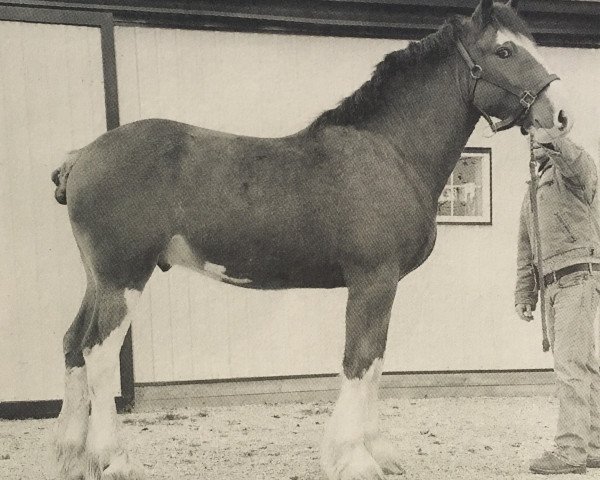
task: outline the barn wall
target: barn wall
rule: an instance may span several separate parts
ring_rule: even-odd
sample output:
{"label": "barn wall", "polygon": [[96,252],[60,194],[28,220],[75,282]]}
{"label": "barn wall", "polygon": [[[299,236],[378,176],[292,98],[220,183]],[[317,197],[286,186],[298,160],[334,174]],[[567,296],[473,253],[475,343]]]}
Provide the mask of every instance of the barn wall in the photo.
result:
{"label": "barn wall", "polygon": [[[118,27],[116,33],[121,122],[158,116],[234,133],[261,136],[281,136],[301,129],[323,109],[329,108],[368,79],[373,67],[385,53],[406,46],[406,41],[339,38]],[[479,125],[468,145],[493,148],[493,222],[491,226],[440,225],[436,250],[425,265],[401,282],[391,322],[386,368],[392,371],[512,369],[551,367],[550,356],[541,354],[539,324],[521,324],[514,315],[512,295],[515,261],[515,246],[519,207],[526,188],[528,143],[515,131],[484,139],[484,125]],[[166,274],[157,271],[144,295],[142,320],[133,326],[135,373],[138,382],[329,373],[339,371],[343,346],[344,291],[252,292],[220,284],[176,267]],[[596,154],[599,147],[596,123],[600,103],[594,81],[600,72],[597,50],[545,49],[543,53],[573,90],[571,98],[579,118],[577,137]]]}
{"label": "barn wall", "polygon": [[85,277],[67,217],[67,210],[53,200],[54,185],[50,181],[50,173],[60,165],[66,152],[86,144],[106,129],[99,28],[1,21],[0,29],[0,83],[2,90],[0,98],[0,250],[4,253],[0,266],[0,401],[57,399],[62,397],[64,364],[62,353],[62,336],[77,312],[85,286]]}

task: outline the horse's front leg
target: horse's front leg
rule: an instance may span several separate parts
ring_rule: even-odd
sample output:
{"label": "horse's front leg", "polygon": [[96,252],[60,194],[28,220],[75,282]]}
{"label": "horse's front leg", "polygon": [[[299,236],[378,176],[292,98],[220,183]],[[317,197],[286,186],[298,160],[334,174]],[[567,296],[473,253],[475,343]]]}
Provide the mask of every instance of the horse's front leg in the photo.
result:
{"label": "horse's front leg", "polygon": [[396,291],[399,275],[397,265],[381,265],[368,271],[357,269],[347,269],[346,274],[349,295],[346,316],[346,340],[340,396],[326,430],[322,451],[323,467],[331,480],[368,480],[382,478],[384,473],[403,473],[395,458],[393,451],[379,436],[377,417],[377,391],[382,368],[391,309]]}

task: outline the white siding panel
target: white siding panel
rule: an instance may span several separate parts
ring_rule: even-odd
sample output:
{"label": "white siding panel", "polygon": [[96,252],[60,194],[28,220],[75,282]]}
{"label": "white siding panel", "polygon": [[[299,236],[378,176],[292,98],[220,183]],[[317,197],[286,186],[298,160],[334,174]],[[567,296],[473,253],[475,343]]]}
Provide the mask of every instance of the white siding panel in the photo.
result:
{"label": "white siding panel", "polygon": [[[405,46],[407,41],[337,38],[119,27],[116,32],[122,121],[158,116],[243,135],[282,136],[303,128],[320,112],[331,107],[362,84],[386,53]],[[538,368],[551,366],[551,357],[541,353],[539,323],[525,324],[514,317],[512,297],[519,209],[528,175],[527,166],[529,155],[526,141],[516,130],[485,139],[481,123],[468,144],[493,148],[493,226],[443,225],[439,227],[437,246],[428,262],[401,283],[392,316],[386,361],[386,369],[403,371]],[[136,381],[145,382],[338,372],[343,350],[345,291],[313,291],[255,292],[224,285],[174,267],[168,274],[158,273],[152,278],[144,301],[149,303],[145,320],[134,328],[134,354]],[[582,112],[577,138],[597,153],[599,93],[594,83],[599,74],[598,50],[542,49],[567,85],[578,92],[573,96],[575,113]]]}
{"label": "white siding panel", "polygon": [[64,365],[62,350],[62,337],[78,309],[85,285],[85,278],[68,220],[66,208],[57,204],[53,197],[54,186],[50,180],[50,173],[62,163],[65,153],[89,142],[105,130],[105,118],[99,29],[82,27],[8,22],[0,22],[0,79],[2,90],[0,112],[0,169],[3,173],[0,183],[0,242],[4,256],[0,266],[0,365],[0,401],[51,399],[62,397]]}

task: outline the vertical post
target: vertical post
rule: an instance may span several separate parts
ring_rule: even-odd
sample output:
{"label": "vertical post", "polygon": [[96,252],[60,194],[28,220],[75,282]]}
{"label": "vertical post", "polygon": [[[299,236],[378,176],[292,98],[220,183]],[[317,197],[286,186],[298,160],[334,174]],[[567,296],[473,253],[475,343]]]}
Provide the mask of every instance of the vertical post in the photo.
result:
{"label": "vertical post", "polygon": [[116,60],[114,30],[114,23],[112,14],[103,14],[103,18],[100,26],[101,34],[101,44],[105,101],[107,131],[116,128],[120,125]]}
{"label": "vertical post", "polygon": [[[116,56],[113,15],[104,13],[100,26],[105,100],[106,122],[107,130],[116,129],[120,124]],[[121,396],[118,406],[119,411],[127,411],[133,407],[135,398],[133,352],[131,326],[125,337],[120,353],[120,378]]]}

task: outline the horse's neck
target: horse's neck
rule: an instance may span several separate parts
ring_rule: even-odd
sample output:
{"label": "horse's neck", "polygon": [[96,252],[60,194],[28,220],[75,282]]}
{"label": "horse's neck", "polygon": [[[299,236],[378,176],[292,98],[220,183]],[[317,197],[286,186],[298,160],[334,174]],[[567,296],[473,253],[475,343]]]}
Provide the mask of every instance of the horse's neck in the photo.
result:
{"label": "horse's neck", "polygon": [[398,153],[399,160],[411,163],[436,202],[456,164],[465,145],[474,128],[479,116],[461,95],[460,81],[464,79],[460,67],[466,68],[456,56],[451,56],[432,66],[421,68],[407,81],[402,79],[402,85],[391,85],[386,92],[385,106],[382,112],[366,127],[386,137]]}

